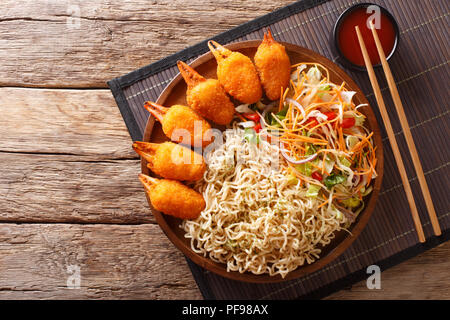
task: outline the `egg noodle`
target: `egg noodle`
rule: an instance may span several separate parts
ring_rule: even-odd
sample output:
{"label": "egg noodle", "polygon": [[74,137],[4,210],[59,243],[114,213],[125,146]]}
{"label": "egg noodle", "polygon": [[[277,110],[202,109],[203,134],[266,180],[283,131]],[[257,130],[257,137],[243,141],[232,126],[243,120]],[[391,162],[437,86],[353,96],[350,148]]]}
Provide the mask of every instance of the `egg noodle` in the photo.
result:
{"label": "egg noodle", "polygon": [[208,169],[203,179],[195,185],[195,189],[202,193],[206,203],[206,208],[196,220],[183,220],[182,227],[186,233],[186,237],[191,239],[191,246],[193,251],[208,257],[217,262],[227,264],[227,271],[251,272],[255,274],[269,273],[271,275],[279,274],[283,277],[291,271],[306,263],[311,263],[318,258],[321,251],[320,247],[329,244],[335,233],[347,222],[345,216],[338,216],[338,211],[329,209],[324,206],[318,208],[322,201],[306,196],[307,190],[298,183],[293,184],[284,171],[283,163],[277,170],[273,164],[279,161],[279,148],[266,141],[260,141],[258,147],[244,139],[244,130],[235,127],[224,132],[224,144],[207,155]]}

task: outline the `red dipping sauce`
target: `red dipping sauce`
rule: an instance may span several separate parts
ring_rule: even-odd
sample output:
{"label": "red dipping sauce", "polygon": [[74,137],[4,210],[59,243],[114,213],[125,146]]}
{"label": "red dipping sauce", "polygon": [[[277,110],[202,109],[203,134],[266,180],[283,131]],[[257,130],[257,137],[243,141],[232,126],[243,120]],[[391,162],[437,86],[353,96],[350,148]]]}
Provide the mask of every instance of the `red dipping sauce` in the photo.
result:
{"label": "red dipping sauce", "polygon": [[[349,61],[354,64],[360,66],[365,66],[364,61],[354,26],[359,26],[363,38],[370,58],[373,65],[377,65],[381,62],[373,37],[372,32],[367,26],[367,20],[373,15],[373,11],[368,13],[366,7],[361,7],[355,9],[344,16],[343,16],[338,28],[336,40],[342,55]],[[376,30],[385,54],[388,58],[395,46],[397,33],[392,21],[382,10],[380,10],[379,21],[380,28]]]}

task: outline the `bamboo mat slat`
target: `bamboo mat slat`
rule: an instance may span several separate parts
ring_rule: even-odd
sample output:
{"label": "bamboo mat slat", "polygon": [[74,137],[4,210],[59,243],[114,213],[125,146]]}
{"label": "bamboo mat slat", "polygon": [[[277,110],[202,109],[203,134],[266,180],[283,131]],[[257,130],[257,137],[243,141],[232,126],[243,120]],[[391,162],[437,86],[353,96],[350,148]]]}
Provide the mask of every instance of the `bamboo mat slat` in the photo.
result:
{"label": "bamboo mat slat", "polygon": [[[449,2],[444,0],[373,0],[378,4],[388,9],[397,19],[401,34],[400,42],[396,53],[390,63],[415,141],[443,233],[439,238],[434,237],[412,163],[409,157],[404,157],[405,165],[417,203],[427,240],[426,244],[420,244],[417,238],[406,198],[379,112],[374,108],[382,133],[385,158],[385,173],[377,207],[365,230],[344,254],[321,270],[299,279],[275,284],[253,284],[237,282],[220,277],[199,267],[188,260],[189,265],[204,297],[211,299],[287,299],[321,297],[368,277],[366,270],[368,266],[376,264],[383,270],[448,240],[450,236],[450,202],[448,198],[450,170],[450,119],[448,82],[449,78]],[[329,46],[329,38],[334,22],[343,10],[353,4],[365,1],[336,0],[328,1],[303,0],[252,21],[219,35],[214,39],[223,44],[244,40],[261,39],[265,28],[269,25],[276,40],[289,42],[309,48],[335,61]],[[179,59],[189,62],[208,50],[204,41],[153,64],[108,82],[134,141],[141,139],[148,115],[142,106],[146,100],[156,100],[164,88],[178,72],[175,62]],[[367,74],[346,70],[362,89],[372,106],[376,105]],[[401,152],[407,156],[407,146],[397,117],[394,113],[391,118]],[[388,110],[395,110],[388,92],[387,85],[381,70],[376,70]]]}

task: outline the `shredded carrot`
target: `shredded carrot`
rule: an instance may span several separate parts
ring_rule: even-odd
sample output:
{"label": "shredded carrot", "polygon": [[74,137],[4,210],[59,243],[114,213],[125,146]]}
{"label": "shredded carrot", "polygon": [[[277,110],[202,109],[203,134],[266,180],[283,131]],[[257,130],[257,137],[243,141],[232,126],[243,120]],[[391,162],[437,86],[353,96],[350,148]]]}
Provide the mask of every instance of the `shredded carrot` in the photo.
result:
{"label": "shredded carrot", "polygon": [[283,87],[280,87],[280,93],[281,91],[280,95],[279,106],[278,111],[281,111],[282,109],[283,101],[282,96],[283,98]]}
{"label": "shredded carrot", "polygon": [[289,93],[289,88],[288,86],[285,90],[284,94],[283,95],[283,102],[286,98],[288,91]]}
{"label": "shredded carrot", "polygon": [[370,168],[365,171],[359,172],[354,172],[354,175],[364,175],[369,174],[372,169],[373,168]]}
{"label": "shredded carrot", "polygon": [[339,142],[340,148],[342,151],[346,151],[345,142],[343,136],[342,127],[339,127],[339,132],[338,130],[339,136]]}
{"label": "shredded carrot", "polygon": [[373,163],[370,164],[371,169],[370,170],[369,174],[368,174],[366,186],[368,186],[369,185],[372,178],[372,176],[375,170],[374,168],[375,168],[377,161],[377,159],[374,159]]}
{"label": "shredded carrot", "polygon": [[290,141],[302,141],[311,143],[321,145],[325,145],[329,142],[323,140],[311,138],[306,136],[298,135],[297,138],[294,138]]}
{"label": "shredded carrot", "polygon": [[327,153],[326,151],[323,157],[322,163],[322,167],[321,170],[322,176],[325,172],[325,162],[327,157]]}
{"label": "shredded carrot", "polygon": [[294,90],[294,95],[296,96],[298,92],[297,86],[294,84],[293,80],[290,80],[290,83]]}
{"label": "shredded carrot", "polygon": [[353,152],[359,149],[360,149],[367,143],[371,145],[369,140],[368,139],[372,136],[374,132],[372,132],[366,137],[358,135],[354,135],[363,139],[363,140],[359,142],[352,148],[351,152]]}
{"label": "shredded carrot", "polygon": [[[295,68],[304,64],[309,67],[302,71],[298,68],[292,71],[296,76],[295,80],[290,79],[288,88],[280,90],[279,111],[286,105],[288,110],[284,117],[275,117],[277,125],[266,125],[267,129],[277,131],[276,138],[290,154],[294,159],[302,159],[312,154],[311,150],[316,153],[316,161],[312,161],[308,164],[323,175],[335,173],[345,174],[348,169],[334,164],[331,172],[327,171],[327,156],[345,158],[350,164],[349,166],[355,176],[365,176],[368,186],[376,174],[375,169],[377,162],[375,151],[377,147],[373,145],[373,132],[366,134],[364,130],[357,127],[349,129],[342,127],[337,116],[330,120],[320,121],[327,112],[337,112],[335,105],[339,105],[343,112],[350,113],[355,116],[363,115],[352,102],[344,102],[343,92],[349,92],[344,81],[338,85],[330,83],[328,70],[322,64],[310,62],[301,62],[290,67]],[[297,170],[293,169],[301,184],[314,183],[315,180]],[[347,136],[358,137],[357,143],[351,148],[347,148],[346,141]],[[363,185],[359,184],[357,188],[351,188],[349,192],[362,198],[361,189]],[[288,96],[302,105],[303,109],[297,108],[294,103],[286,103]],[[325,201],[319,205],[319,209],[337,197],[328,198],[322,192]],[[320,72],[320,79],[316,79],[317,72],[309,72],[315,66]],[[343,192],[339,197],[347,197],[348,193]],[[294,168],[292,164],[288,162],[289,168]],[[327,95],[321,95],[327,91]]]}
{"label": "shredded carrot", "polygon": [[321,170],[321,168],[313,163],[314,162],[309,162],[309,164],[313,167],[318,170]]}
{"label": "shredded carrot", "polygon": [[[329,202],[329,199],[328,199],[325,201],[316,208],[318,209],[325,205]],[[333,201],[336,197],[336,195],[332,197],[331,201]]]}

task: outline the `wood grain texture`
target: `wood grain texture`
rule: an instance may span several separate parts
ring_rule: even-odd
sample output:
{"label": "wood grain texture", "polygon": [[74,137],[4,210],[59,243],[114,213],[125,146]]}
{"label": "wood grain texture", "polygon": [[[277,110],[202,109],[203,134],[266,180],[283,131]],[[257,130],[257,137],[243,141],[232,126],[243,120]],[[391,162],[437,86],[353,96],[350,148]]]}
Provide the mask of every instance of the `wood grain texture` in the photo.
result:
{"label": "wood grain texture", "polygon": [[[201,295],[190,273],[183,256],[167,239],[157,225],[150,224],[138,225],[121,225],[33,224],[9,224],[0,224],[0,299],[202,299]],[[364,281],[331,295],[326,299],[450,299],[448,278],[450,247],[450,242],[442,245],[381,273],[381,290],[368,290]],[[80,289],[70,289],[66,286],[69,275],[66,268],[72,264],[80,267]]]}
{"label": "wood grain texture", "polygon": [[293,2],[285,0],[263,1],[254,0],[210,1],[197,0],[189,1],[176,0],[156,1],[136,0],[124,1],[102,1],[87,3],[79,0],[63,1],[38,0],[19,5],[13,0],[2,1],[0,13],[0,77],[0,86],[61,87],[106,87],[106,81],[148,64],[231,28]]}
{"label": "wood grain texture", "polygon": [[2,177],[0,181],[0,221],[29,222],[62,222],[85,223],[132,223],[155,222],[153,217],[146,201],[145,193],[137,177],[140,172],[140,160],[85,160],[85,158],[68,155],[56,155],[5,153],[0,153],[0,163],[2,163]]}
{"label": "wood grain texture", "polygon": [[[157,225],[150,224],[133,226],[105,225],[45,224],[0,224],[0,299],[201,299],[201,295],[181,253],[175,249],[165,237]],[[67,268],[72,265],[78,266],[80,271],[80,289],[67,288],[68,277],[72,275]],[[69,281],[69,285],[76,284]]]}
{"label": "wood grain texture", "polygon": [[0,88],[0,112],[1,116],[0,135],[2,139],[0,146],[0,151],[13,152],[68,154],[88,156],[92,159],[138,159],[131,147],[132,142],[116,104],[109,90],[61,90],[10,88]]}

